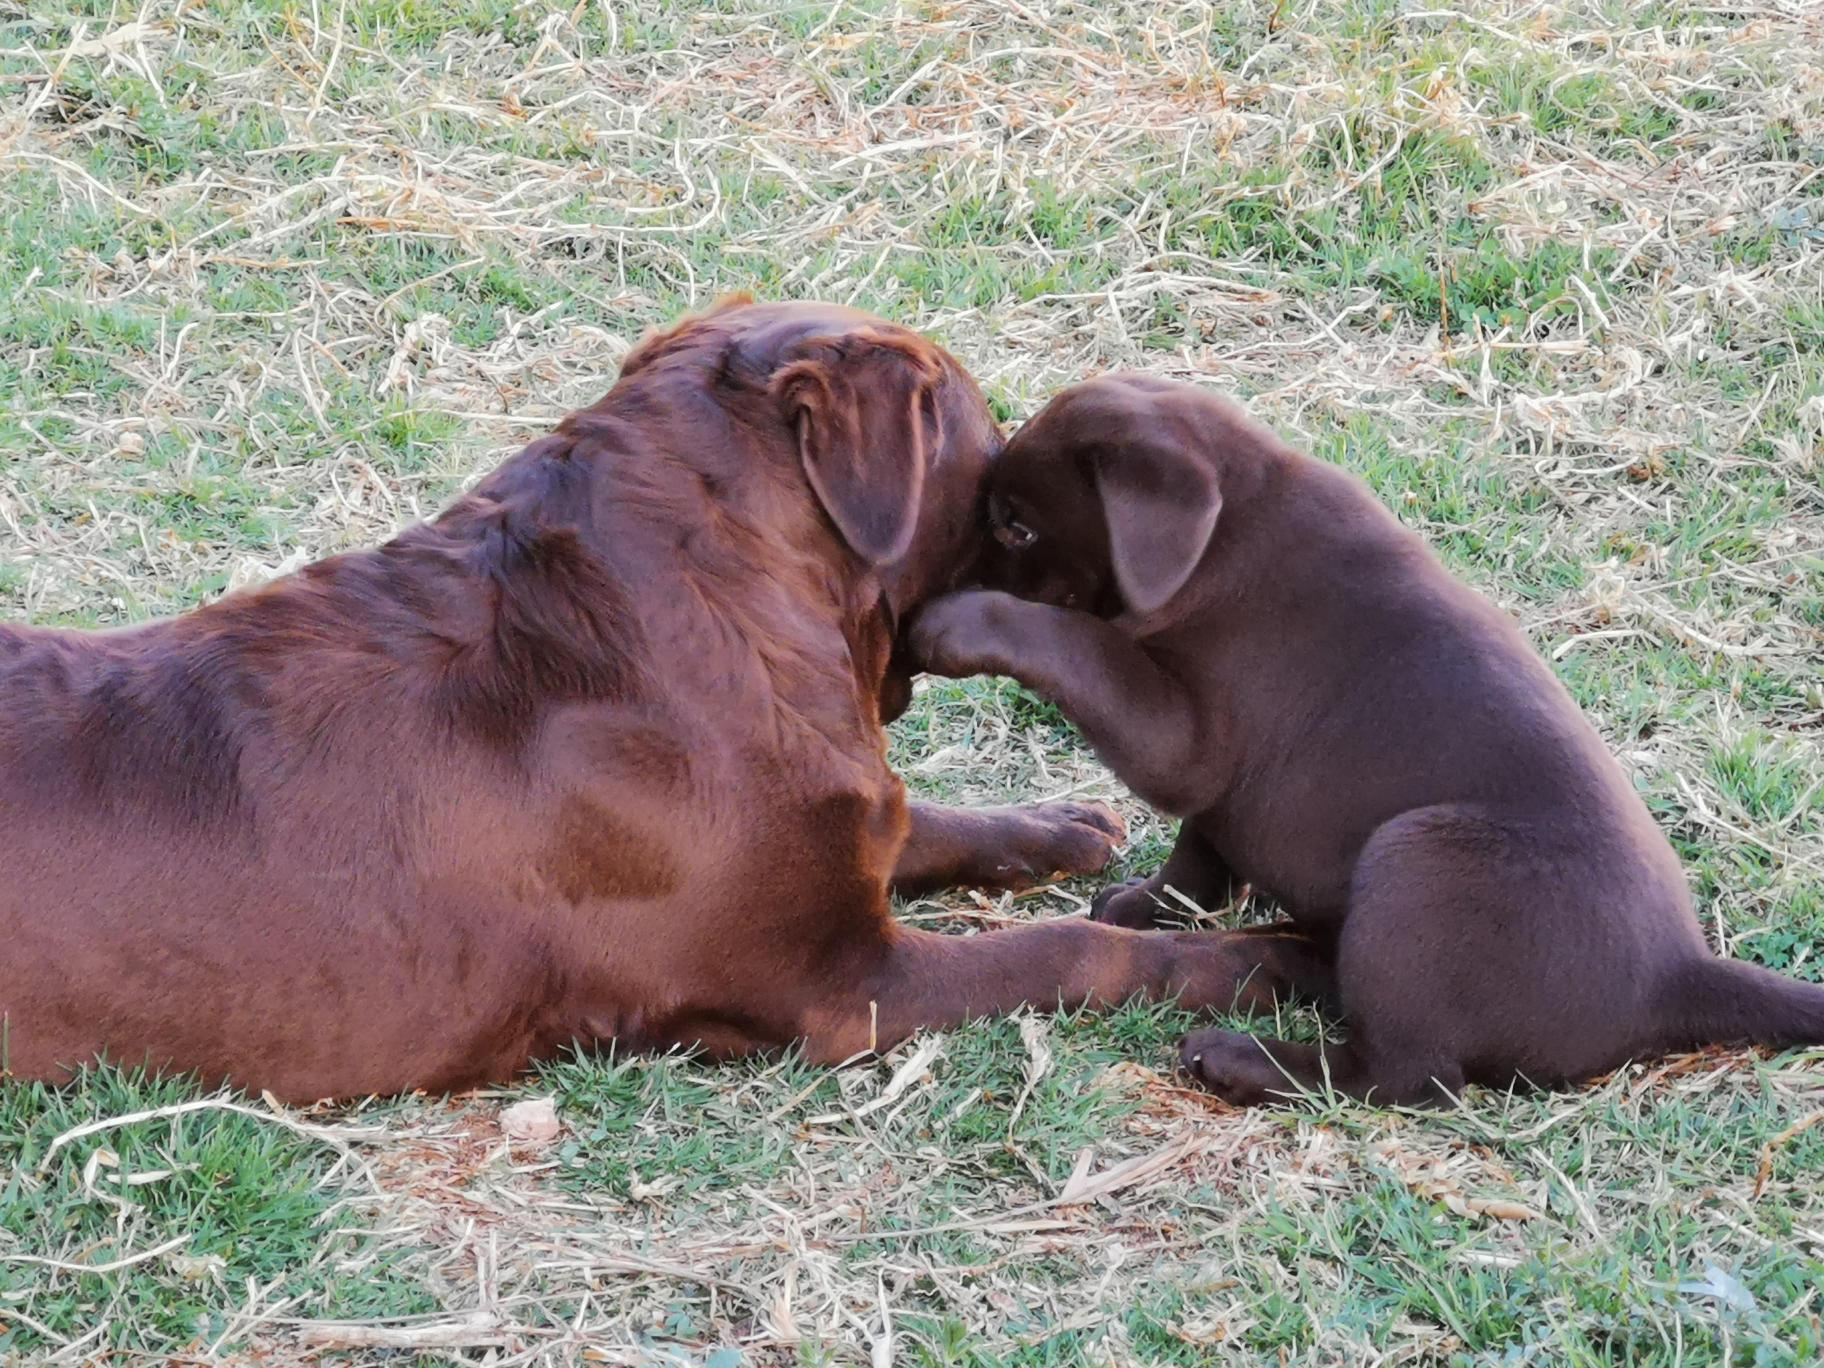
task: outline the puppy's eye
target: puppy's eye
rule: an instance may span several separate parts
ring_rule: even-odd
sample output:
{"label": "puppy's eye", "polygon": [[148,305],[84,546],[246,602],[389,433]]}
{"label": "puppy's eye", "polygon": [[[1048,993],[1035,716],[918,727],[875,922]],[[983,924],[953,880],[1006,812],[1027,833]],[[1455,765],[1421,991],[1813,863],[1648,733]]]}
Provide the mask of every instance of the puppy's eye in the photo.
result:
{"label": "puppy's eye", "polygon": [[1030,546],[1036,540],[1036,533],[1019,522],[1009,522],[994,529],[994,536],[999,543],[1012,550],[1021,550]]}

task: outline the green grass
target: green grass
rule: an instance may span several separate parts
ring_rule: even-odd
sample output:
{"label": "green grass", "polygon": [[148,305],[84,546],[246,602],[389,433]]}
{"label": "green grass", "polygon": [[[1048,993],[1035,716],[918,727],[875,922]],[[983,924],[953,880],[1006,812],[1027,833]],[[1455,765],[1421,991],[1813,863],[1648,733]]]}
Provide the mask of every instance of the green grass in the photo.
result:
{"label": "green grass", "polygon": [[[0,614],[91,627],[176,612],[305,560],[385,538],[606,386],[638,333],[729,290],[852,301],[924,329],[956,349],[1010,423],[1063,383],[1118,365],[1208,381],[1242,397],[1305,449],[1357,472],[1466,579],[1515,613],[1626,767],[1684,859],[1707,934],[1723,951],[1824,979],[1824,204],[1815,45],[1798,12],[1588,0],[1547,10],[1478,2],[1445,17],[1404,5],[906,5],[225,0],[132,12],[97,0],[0,7]],[[1327,1101],[1244,1114],[1213,1110],[1168,1073],[1183,1013],[1138,1005],[1106,1016],[987,1022],[843,1071],[598,1054],[560,1060],[503,1093],[296,1114],[193,1109],[50,1145],[82,1123],[197,1101],[190,1085],[99,1070],[66,1089],[0,1086],[0,1363],[65,1357],[689,1364],[1803,1364],[1819,1360],[1824,1211],[1819,1057],[1721,1054],[1641,1064],[1573,1093],[1470,1097],[1452,1113],[1408,1116]],[[892,758],[919,794],[974,803],[1078,792],[1116,800],[1133,830],[1110,878],[1156,868],[1173,828],[1123,795],[1051,706],[1002,681],[931,682],[892,733]],[[1090,883],[1005,902],[951,894],[899,910],[953,932],[1080,909]],[[549,1149],[506,1144],[499,1109],[549,1093],[565,1126]],[[1082,1155],[1092,1171],[1163,1154],[1158,1172],[1089,1202],[1057,1203]],[[335,1319],[394,1333],[393,1347],[334,1348]],[[1302,1009],[1269,1028],[1308,1038],[1330,1026]],[[1251,900],[1193,923],[1271,915]]]}
{"label": "green grass", "polygon": [[[419,1311],[433,1304],[412,1280],[390,1281],[382,1257],[359,1280],[338,1278],[327,1266],[334,1242],[324,1240],[324,1222],[335,1202],[324,1181],[332,1176],[336,1152],[269,1121],[206,1110],[139,1121],[54,1147],[57,1138],[92,1120],[180,1106],[198,1096],[186,1082],[102,1068],[61,1090],[15,1082],[0,1092],[0,1161],[7,1178],[0,1195],[0,1321],[0,1349],[16,1354],[88,1336],[92,1351],[141,1343],[193,1349],[240,1338],[233,1328],[253,1284],[343,1307],[346,1315]],[[169,1255],[116,1273],[83,1273],[66,1266],[109,1265],[175,1243]],[[13,1262],[8,1255],[29,1250],[28,1259],[58,1261],[64,1268]],[[110,1320],[131,1331],[125,1338],[106,1334]]]}

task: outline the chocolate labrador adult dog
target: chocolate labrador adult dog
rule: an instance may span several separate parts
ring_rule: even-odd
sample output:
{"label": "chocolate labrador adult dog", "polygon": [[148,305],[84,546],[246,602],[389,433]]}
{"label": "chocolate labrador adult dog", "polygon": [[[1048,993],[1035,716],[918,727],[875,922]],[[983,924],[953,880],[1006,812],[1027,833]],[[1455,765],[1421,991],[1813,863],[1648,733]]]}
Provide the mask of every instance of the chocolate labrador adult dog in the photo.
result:
{"label": "chocolate labrador adult dog", "polygon": [[1183,1064],[1219,1095],[1244,1105],[1299,1084],[1395,1103],[1430,1101],[1469,1082],[1550,1084],[1590,1077],[1636,1057],[1713,1042],[1824,1043],[1824,989],[1708,953],[1676,855],[1594,731],[1506,614],[1463,586],[1350,474],[1301,455],[1212,393],[1140,376],[1109,376],[1061,394],[1016,435],[989,475],[994,548],[982,589],[933,601],[914,622],[912,648],[929,670],[1008,673],[1056,702],[1137,794],[1186,819],[1171,857],[1151,880],[1105,892],[1095,911],[1104,922],[1150,926],[1164,884],[1202,900],[1221,900],[1233,876],[1273,892],[1291,914],[1265,937],[1301,932],[1334,960],[1270,986],[1336,993],[1352,1034],[1346,1045],[1323,1048],[1206,1029],[1183,1042]]}
{"label": "chocolate labrador adult dog", "polygon": [[896,620],[951,583],[972,552],[980,481],[1000,437],[975,385],[953,359],[915,334],[844,308],[736,303],[643,342],[605,399],[525,449],[428,525],[175,619],[106,633],[0,628],[0,1061],[15,1076],[56,1080],[99,1053],[307,1099],[493,1081],[575,1040],[741,1052],[797,1042],[825,1062],[1017,1004],[1104,1003],[1145,992],[1227,1002],[1255,966],[1227,937],[1138,933],[1083,921],[961,938],[904,929],[889,917],[888,890],[966,881],[1009,886],[1053,870],[1095,871],[1122,833],[1107,810],[1081,804],[969,812],[909,804],[886,763],[882,721],[909,697],[909,674],[894,654]]}

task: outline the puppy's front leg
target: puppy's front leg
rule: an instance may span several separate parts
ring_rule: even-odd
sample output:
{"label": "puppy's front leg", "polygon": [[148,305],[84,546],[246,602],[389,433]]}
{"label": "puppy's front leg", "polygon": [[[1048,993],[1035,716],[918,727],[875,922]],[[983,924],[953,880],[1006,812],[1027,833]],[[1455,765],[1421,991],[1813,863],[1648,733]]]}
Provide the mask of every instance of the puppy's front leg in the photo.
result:
{"label": "puppy's front leg", "polygon": [[1164,865],[1151,876],[1104,888],[1093,900],[1090,916],[1097,922],[1139,929],[1157,926],[1168,886],[1208,907],[1227,900],[1234,876],[1218,852],[1198,832],[1193,822],[1186,820]]}
{"label": "puppy's front leg", "polygon": [[1197,711],[1186,688],[1162,669],[1136,642],[1104,620],[1082,612],[1026,601],[998,591],[973,590],[939,597],[924,608],[911,626],[909,640],[916,662],[928,672],[957,677],[986,673],[1009,675],[1057,705],[1082,732],[1109,767],[1140,796],[1160,808],[1185,816],[1206,806],[1211,775],[1208,757],[1217,752],[1218,739],[1198,734]]}

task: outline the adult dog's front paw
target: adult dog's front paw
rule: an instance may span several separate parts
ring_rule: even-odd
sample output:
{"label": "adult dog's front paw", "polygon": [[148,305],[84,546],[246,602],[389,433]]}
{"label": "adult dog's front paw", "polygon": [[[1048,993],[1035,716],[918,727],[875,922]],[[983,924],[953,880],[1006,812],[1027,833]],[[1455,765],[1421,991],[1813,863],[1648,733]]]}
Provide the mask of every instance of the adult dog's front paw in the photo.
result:
{"label": "adult dog's front paw", "polygon": [[1016,809],[1020,820],[1013,848],[1005,852],[1009,860],[1007,884],[1014,887],[1029,886],[1053,876],[1077,876],[1097,873],[1105,867],[1126,837],[1125,824],[1115,811],[1103,804],[1091,802],[1051,802]]}
{"label": "adult dog's front paw", "polygon": [[914,665],[925,672],[958,678],[974,675],[1006,673],[1009,667],[1006,640],[1010,615],[1019,608],[1021,600],[995,590],[970,590],[937,597],[922,608],[910,626],[907,637]]}

